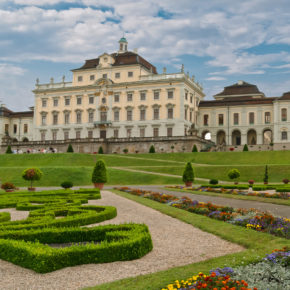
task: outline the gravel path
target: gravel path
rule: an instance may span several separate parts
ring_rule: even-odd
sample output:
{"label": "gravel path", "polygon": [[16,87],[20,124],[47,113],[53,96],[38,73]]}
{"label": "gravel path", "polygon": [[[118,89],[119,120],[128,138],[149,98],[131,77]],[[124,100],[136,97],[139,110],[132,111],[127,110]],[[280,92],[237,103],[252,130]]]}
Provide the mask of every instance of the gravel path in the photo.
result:
{"label": "gravel path", "polygon": [[0,209],[0,212],[9,212],[11,216],[11,221],[13,221],[25,219],[28,217],[29,213],[29,211],[19,211],[15,209],[11,208],[7,208],[9,209]]}
{"label": "gravel path", "polygon": [[178,220],[170,217],[152,209],[107,191],[102,191],[102,199],[89,201],[89,204],[100,205],[111,205],[117,208],[118,213],[117,218],[97,224],[117,224],[127,222],[143,223],[148,224],[152,238],[154,247],[153,251],[142,258],[134,261],[116,262],[105,264],[91,264],[65,268],[48,274],[38,274],[30,270],[20,267],[8,262],[0,260],[0,289],[35,289],[39,290],[44,289],[78,289],[120,279],[154,272],[167,269],[173,267],[184,265],[243,250],[242,247],[228,242],[208,233],[204,232]]}
{"label": "gravel path", "polygon": [[253,208],[263,211],[269,212],[276,216],[290,218],[290,207],[285,205],[280,205],[274,204],[255,201],[245,200],[234,199],[230,198],[202,195],[194,194],[180,191],[182,192],[168,190],[163,187],[156,186],[152,185],[136,186],[132,185],[131,188],[136,188],[149,190],[159,192],[166,193],[172,195],[178,196],[179,197],[186,196],[194,200],[197,200],[203,202],[211,202],[218,205],[224,205],[231,206],[235,208],[244,208],[248,209]]}

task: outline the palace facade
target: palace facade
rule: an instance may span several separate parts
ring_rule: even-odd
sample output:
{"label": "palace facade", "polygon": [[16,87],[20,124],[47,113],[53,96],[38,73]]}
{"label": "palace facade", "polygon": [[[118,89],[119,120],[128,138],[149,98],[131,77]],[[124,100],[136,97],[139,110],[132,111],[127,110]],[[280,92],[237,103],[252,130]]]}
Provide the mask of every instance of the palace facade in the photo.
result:
{"label": "palace facade", "polygon": [[224,91],[214,96],[215,100],[209,101],[204,100],[203,88],[181,68],[180,73],[168,74],[165,68],[160,75],[154,66],[135,52],[128,51],[128,41],[124,38],[120,38],[118,52],[110,54],[105,53],[94,59],[86,60],[83,66],[73,70],[72,82],[66,82],[64,76],[61,82],[56,83],[52,77],[49,84],[40,84],[38,79],[34,90],[35,102],[33,109],[26,112],[12,112],[2,105],[0,109],[0,143],[2,139],[2,152],[8,143],[18,148],[46,146],[57,146],[63,151],[68,143],[78,143],[78,151],[85,152],[97,151],[95,144],[105,146],[108,152],[121,152],[125,147],[131,152],[148,152],[148,144],[155,144],[162,151],[189,151],[194,143],[203,150],[241,150],[245,143],[255,150],[290,149],[289,135],[290,127],[290,92],[280,97],[268,98],[254,85],[241,81],[229,87],[225,87]]}

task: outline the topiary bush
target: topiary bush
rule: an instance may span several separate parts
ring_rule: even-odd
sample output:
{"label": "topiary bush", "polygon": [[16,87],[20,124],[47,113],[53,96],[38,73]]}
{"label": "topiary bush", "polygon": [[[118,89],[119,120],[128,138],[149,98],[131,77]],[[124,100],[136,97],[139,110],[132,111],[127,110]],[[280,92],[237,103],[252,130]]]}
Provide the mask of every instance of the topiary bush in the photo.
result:
{"label": "topiary bush", "polygon": [[237,169],[232,169],[228,171],[228,177],[233,180],[233,179],[237,179],[236,180],[240,177],[240,171]]}
{"label": "topiary bush", "polygon": [[243,151],[249,151],[247,144],[245,144],[243,148]]}
{"label": "topiary bush", "polygon": [[196,144],[194,144],[192,150],[192,152],[198,152],[198,148],[197,148]]}
{"label": "topiary bush", "polygon": [[69,144],[67,149],[67,153],[73,153],[74,152],[73,148],[71,144]]}
{"label": "topiary bush", "polygon": [[194,173],[191,162],[187,162],[187,163],[184,170],[182,178],[183,182],[187,183],[189,182],[193,182],[194,180]]}
{"label": "topiary bush", "polygon": [[98,150],[98,154],[104,154],[104,152],[102,146],[100,146]]}
{"label": "topiary bush", "polygon": [[107,177],[107,173],[106,166],[103,160],[99,160],[97,161],[92,174],[92,182],[95,183],[106,183],[108,178]]}
{"label": "topiary bush", "polygon": [[37,168],[31,168],[24,170],[22,173],[22,178],[28,181],[30,181],[30,188],[32,188],[33,181],[35,181],[40,180],[43,174],[41,170]]}
{"label": "topiary bush", "polygon": [[13,183],[9,182],[6,182],[1,185],[1,189],[6,190],[12,190],[16,189],[15,185]]}
{"label": "topiary bush", "polygon": [[73,187],[73,183],[70,181],[65,181],[61,183],[61,187],[64,187],[62,188],[67,189]]}
{"label": "topiary bush", "polygon": [[149,151],[149,153],[155,153],[155,149],[154,145],[151,145]]}
{"label": "topiary bush", "polygon": [[264,179],[263,178],[264,184],[266,184],[268,183],[269,176],[268,175],[268,167],[266,164],[265,168]]}
{"label": "topiary bush", "polygon": [[6,150],[6,154],[12,154],[13,153],[10,145],[9,144]]}
{"label": "topiary bush", "polygon": [[210,179],[209,182],[209,184],[214,185],[216,185],[220,182],[216,179]]}

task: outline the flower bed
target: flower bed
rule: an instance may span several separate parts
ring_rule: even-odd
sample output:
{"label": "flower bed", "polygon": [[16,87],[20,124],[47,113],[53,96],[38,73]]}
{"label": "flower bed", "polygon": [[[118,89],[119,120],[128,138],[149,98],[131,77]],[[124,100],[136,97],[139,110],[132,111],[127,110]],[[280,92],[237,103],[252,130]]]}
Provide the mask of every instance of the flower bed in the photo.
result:
{"label": "flower bed", "polygon": [[[212,187],[212,186],[189,187],[186,187],[177,185],[175,186],[166,186],[167,188],[171,188],[185,190],[189,191],[210,192],[225,194],[241,195],[248,196],[254,196],[268,198],[274,198],[289,199],[290,197],[290,193],[285,190],[287,189],[277,188],[278,193],[271,193],[254,191],[250,192],[247,190],[238,189],[237,187],[233,186],[220,186],[220,185]],[[236,187],[234,188],[226,188],[228,187]]]}
{"label": "flower bed", "polygon": [[[86,228],[81,226],[96,223],[113,218],[117,215],[116,208],[109,206],[82,206],[90,199],[97,199],[101,198],[99,190],[70,190],[48,191],[33,193],[22,192],[13,194],[0,195],[0,208],[16,207],[21,210],[30,210],[29,216],[26,220],[10,221],[10,213],[0,213],[0,259],[5,260],[40,273],[44,273],[70,266],[92,263],[100,263],[130,260],[140,258],[153,249],[150,233],[147,226],[143,224],[110,225]],[[48,244],[69,244],[69,246],[54,248]]]}
{"label": "flower bed", "polygon": [[177,280],[173,283],[168,285],[166,288],[162,288],[162,290],[187,289],[195,290],[200,289],[210,290],[208,289],[223,290],[236,290],[241,289],[247,290],[282,289],[288,289],[290,282],[290,273],[289,269],[290,263],[290,251],[286,247],[281,250],[274,250],[272,254],[267,255],[262,261],[256,264],[252,264],[232,269],[229,267],[214,269],[207,275],[200,273],[185,280]]}
{"label": "flower bed", "polygon": [[255,209],[236,209],[226,206],[215,205],[211,203],[204,203],[185,197],[178,198],[177,196],[137,189],[133,189],[126,187],[115,188],[122,191],[135,195],[154,200],[163,203],[165,203],[171,206],[189,211],[198,214],[204,215],[208,217],[227,222],[232,224],[241,226],[258,231],[264,232],[289,239],[290,237],[290,219],[275,217],[267,213],[262,212]]}

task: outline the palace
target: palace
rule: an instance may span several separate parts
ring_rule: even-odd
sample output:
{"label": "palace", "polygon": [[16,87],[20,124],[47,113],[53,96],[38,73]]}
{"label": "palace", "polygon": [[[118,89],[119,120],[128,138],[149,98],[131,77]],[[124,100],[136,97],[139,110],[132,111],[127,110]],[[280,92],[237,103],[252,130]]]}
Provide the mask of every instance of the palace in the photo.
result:
{"label": "palace", "polygon": [[164,68],[162,73],[158,74],[156,68],[136,52],[128,51],[128,41],[124,38],[120,38],[118,52],[110,54],[105,53],[94,59],[87,60],[83,66],[73,70],[72,82],[66,82],[64,76],[61,83],[55,83],[53,78],[46,84],[40,84],[38,79],[34,90],[35,104],[28,112],[12,112],[3,105],[0,109],[0,136],[1,152],[5,151],[8,143],[17,148],[34,148],[54,146],[63,152],[69,143],[76,144],[78,152],[95,152],[99,146],[104,146],[107,153],[119,153],[126,148],[130,152],[147,152],[150,145],[154,144],[160,152],[182,151],[190,151],[194,143],[201,150],[242,150],[243,145],[247,144],[256,150],[290,149],[289,135],[290,123],[289,113],[290,93],[285,93],[282,97],[268,98],[254,85],[241,81],[224,89],[224,91],[214,96],[215,100],[211,101],[204,100],[203,87],[181,69],[180,73],[168,74]]}

